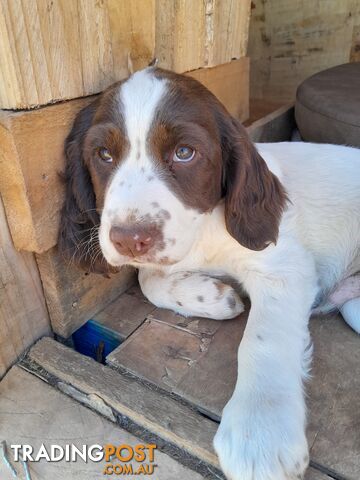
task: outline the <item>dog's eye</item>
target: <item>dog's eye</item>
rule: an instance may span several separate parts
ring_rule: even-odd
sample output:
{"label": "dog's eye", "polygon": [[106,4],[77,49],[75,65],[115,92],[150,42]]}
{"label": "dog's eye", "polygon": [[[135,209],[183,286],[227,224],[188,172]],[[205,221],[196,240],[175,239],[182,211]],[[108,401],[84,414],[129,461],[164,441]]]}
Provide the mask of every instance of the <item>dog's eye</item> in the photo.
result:
{"label": "dog's eye", "polygon": [[102,147],[98,149],[98,154],[101,160],[107,163],[111,163],[113,160],[113,159],[109,151],[104,147]]}
{"label": "dog's eye", "polygon": [[187,162],[191,161],[194,157],[195,153],[195,150],[190,147],[186,146],[180,146],[182,147],[178,147],[174,154],[173,160],[176,162]]}

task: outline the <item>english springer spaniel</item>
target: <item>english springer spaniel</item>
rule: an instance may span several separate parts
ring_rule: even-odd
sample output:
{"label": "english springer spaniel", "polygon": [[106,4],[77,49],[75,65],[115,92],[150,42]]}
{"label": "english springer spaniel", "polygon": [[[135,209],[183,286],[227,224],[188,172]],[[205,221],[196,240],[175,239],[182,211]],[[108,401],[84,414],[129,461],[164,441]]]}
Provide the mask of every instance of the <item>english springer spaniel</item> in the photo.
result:
{"label": "english springer spaniel", "polygon": [[305,429],[306,417],[303,382],[308,372],[311,354],[308,321],[312,311],[326,312],[337,308],[356,331],[360,333],[360,149],[342,146],[304,143],[252,144],[245,130],[207,89],[192,78],[152,67],[136,73],[126,80],[112,86],[78,114],[66,144],[67,168],[67,194],[61,222],[60,249],[76,258],[83,267],[98,272],[111,272],[126,264],[139,268],[139,281],[143,292],[155,305],[173,310],[185,316],[199,316],[222,320],[237,316],[244,308],[238,293],[221,278],[230,277],[240,284],[251,299],[251,309],[245,333],[238,351],[238,377],[234,393],[225,408],[214,443],[222,469],[230,480],[286,480],[302,478],[309,461]]}

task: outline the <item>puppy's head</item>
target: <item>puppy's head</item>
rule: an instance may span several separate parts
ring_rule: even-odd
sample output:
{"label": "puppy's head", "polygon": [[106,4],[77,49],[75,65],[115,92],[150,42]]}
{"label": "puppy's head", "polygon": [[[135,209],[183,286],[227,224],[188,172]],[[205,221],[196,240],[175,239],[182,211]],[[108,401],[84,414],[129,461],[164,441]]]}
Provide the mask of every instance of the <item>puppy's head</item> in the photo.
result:
{"label": "puppy's head", "polygon": [[62,216],[60,236],[60,248],[76,257],[83,266],[95,271],[103,271],[126,264],[138,265],[153,264],[170,265],[183,259],[195,241],[205,217],[223,198],[225,203],[225,220],[228,231],[242,246],[259,251],[277,239],[279,223],[286,197],[280,182],[268,169],[239,122],[232,118],[218,100],[203,86],[194,79],[155,68],[148,68],[109,88],[93,103],[79,113],[66,143],[67,168],[66,172],[67,194]]}

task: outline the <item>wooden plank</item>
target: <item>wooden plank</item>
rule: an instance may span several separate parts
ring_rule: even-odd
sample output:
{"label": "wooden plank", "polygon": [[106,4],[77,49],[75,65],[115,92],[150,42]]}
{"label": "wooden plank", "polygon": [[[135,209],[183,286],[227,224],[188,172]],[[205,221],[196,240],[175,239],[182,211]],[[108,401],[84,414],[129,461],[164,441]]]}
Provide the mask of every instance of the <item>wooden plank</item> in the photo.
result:
{"label": "wooden plank", "polygon": [[125,293],[121,295],[93,317],[94,320],[109,329],[116,333],[118,338],[123,341],[128,337],[144,322],[146,318],[156,307],[147,300],[143,295],[138,284],[128,289]]}
{"label": "wooden plank", "polygon": [[175,0],[171,2],[164,0],[156,0],[155,33],[155,55],[159,60],[159,65],[177,72],[181,72],[223,64],[242,57],[246,55],[251,2],[247,0],[236,2],[230,0],[199,2],[194,2],[190,0]]}
{"label": "wooden plank", "polygon": [[15,250],[7,224],[3,205],[0,196],[0,319],[0,378],[25,350],[35,341],[42,336],[50,333],[50,322],[43,295],[41,283],[36,263],[33,254],[26,252],[21,253]]}
{"label": "wooden plank", "polygon": [[180,72],[221,64],[246,56],[250,8],[250,0],[235,2],[231,0],[196,2],[189,0],[106,0],[79,0],[75,3],[64,0],[34,0],[28,3],[17,0],[3,0],[0,4],[0,56],[2,63],[0,90],[0,108],[12,109],[29,108],[51,102],[97,93],[115,81],[125,78],[129,72],[127,59],[130,54],[135,69],[143,68],[156,56],[160,61],[160,66]]}
{"label": "wooden plank", "polygon": [[188,331],[170,326],[153,320],[146,320],[142,326],[130,337],[128,341],[123,343],[123,348],[119,347],[107,357],[107,361],[110,365],[123,368],[127,371],[164,389],[172,392],[174,388],[188,372],[192,365],[198,361],[207,347],[208,338],[199,336]]}
{"label": "wooden plank", "polygon": [[[64,170],[65,162],[63,150],[65,138],[69,132],[74,119],[79,110],[89,104],[96,96],[48,106],[41,109],[27,112],[0,112],[0,142],[2,146],[0,150],[0,187],[15,248],[42,253],[56,245],[58,233],[59,217],[64,197],[64,187],[58,174]],[[227,108],[243,120],[248,113],[248,59],[244,58],[212,69],[189,73],[201,81],[220,97]]]}
{"label": "wooden plank", "polygon": [[[157,309],[141,327],[107,357],[107,362],[111,365],[125,370],[155,384],[161,388],[177,394],[214,418],[220,420],[222,409],[232,393],[236,379],[236,362],[237,350],[246,324],[247,312],[232,320],[224,321],[217,321],[205,319],[196,319],[192,321],[169,311]],[[226,356],[223,350],[226,344]]]}
{"label": "wooden plank", "polygon": [[168,0],[157,0],[156,5],[155,30],[156,39],[155,56],[159,61],[159,65],[177,72],[182,72],[199,68],[204,66],[205,52],[205,37],[206,33],[205,14],[205,2],[194,2],[191,0],[177,0],[169,2]]}
{"label": "wooden plank", "polygon": [[136,68],[142,68],[148,64],[154,56],[154,31],[155,11],[154,0],[135,0],[130,3],[125,0],[110,0],[106,1],[82,0],[71,2],[64,0],[34,0],[30,2],[23,2],[19,0],[3,0],[0,4],[0,56],[2,60],[2,82],[0,86],[0,107],[10,109],[29,108],[51,102],[97,93],[115,81],[126,77],[128,73],[128,54],[134,55]]}
{"label": "wooden plank", "polygon": [[[134,446],[140,444],[156,444],[156,440],[150,438],[145,440],[131,434],[115,423],[115,417],[111,422],[72,399],[16,365],[0,383],[0,438],[7,440],[8,444],[27,444],[30,438],[34,452],[38,452],[43,442],[48,450],[51,445],[68,445],[73,444],[82,449],[82,445],[101,445],[112,444],[117,446],[123,444]],[[103,476],[105,462],[68,462],[63,459],[56,462],[30,462],[29,467],[32,480],[50,479],[55,480],[97,480]],[[154,479],[161,480],[177,479],[186,480],[200,480],[204,477],[180,464],[177,460],[160,451],[159,446],[154,451]],[[0,479],[5,480],[13,480],[13,476],[3,460],[0,464]],[[126,464],[131,465],[135,472],[140,464],[133,460]]]}
{"label": "wooden plank", "polygon": [[217,468],[218,464],[217,458],[212,446],[212,440],[217,428],[217,424],[197,413],[189,407],[178,402],[168,396],[141,384],[132,378],[121,375],[108,367],[102,365],[48,338],[43,338],[30,351],[28,356],[31,361],[35,362],[52,375],[62,382],[70,385],[84,394],[99,397],[102,402],[132,422],[149,432],[158,436],[201,460]]}
{"label": "wooden plank", "polygon": [[2,147],[0,151],[0,187],[12,237],[16,248],[41,253],[55,245],[57,241],[59,214],[63,204],[64,187],[58,173],[63,171],[65,163],[63,150],[65,140],[74,119],[79,110],[89,104],[92,99],[88,98],[62,103],[31,112],[0,112],[0,142]]}
{"label": "wooden plank", "polygon": [[206,17],[208,44],[208,61],[207,66],[213,66],[223,64],[242,57],[247,54],[248,38],[248,32],[250,20],[251,1],[245,0],[241,0],[237,2],[227,0],[215,1],[207,2],[206,9]]}
{"label": "wooden plank", "polygon": [[253,0],[248,54],[251,59],[251,96],[255,98],[286,103],[294,101],[296,88],[303,80],[316,73],[330,67],[351,61],[357,61],[355,53],[360,23],[360,5],[358,1],[354,0],[319,2],[315,3],[311,0],[303,0],[300,9],[298,3],[291,0],[278,1],[272,0],[265,2],[261,0]]}
{"label": "wooden plank", "polygon": [[155,54],[155,0],[131,0],[131,2],[124,0],[107,0],[109,15],[114,71],[114,75],[116,79],[125,78],[128,74],[128,55],[130,54],[134,70],[138,70],[146,67],[153,58]]}
{"label": "wooden plank", "polygon": [[250,137],[253,142],[275,142],[290,141],[293,132],[296,127],[294,115],[294,108],[293,104],[283,106],[262,118],[254,122],[249,126],[247,127],[247,131]]}
{"label": "wooden plank", "polygon": [[71,261],[66,262],[55,247],[47,252],[36,256],[52,327],[55,333],[65,338],[69,337],[72,333],[127,289],[135,281],[135,274],[133,269],[124,267],[120,272],[107,278],[100,275],[84,272],[71,263]]}
{"label": "wooden plank", "polygon": [[244,57],[222,65],[211,68],[205,68],[190,72],[188,74],[202,83],[226,106],[230,114],[244,122],[249,116],[249,58]]}

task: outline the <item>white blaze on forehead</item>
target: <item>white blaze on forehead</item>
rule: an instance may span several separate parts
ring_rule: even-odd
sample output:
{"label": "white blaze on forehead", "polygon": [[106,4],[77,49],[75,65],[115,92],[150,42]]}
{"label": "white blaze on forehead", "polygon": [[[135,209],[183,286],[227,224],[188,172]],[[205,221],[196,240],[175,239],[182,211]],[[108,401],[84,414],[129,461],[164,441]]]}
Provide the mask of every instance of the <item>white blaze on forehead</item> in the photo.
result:
{"label": "white blaze on forehead", "polygon": [[166,80],[155,77],[153,68],[149,68],[144,70],[137,72],[128,79],[122,86],[120,92],[120,99],[123,109],[126,132],[130,145],[130,157],[133,157],[135,151],[140,153],[142,158],[144,159],[147,135],[150,130],[156,109],[166,92]]}

